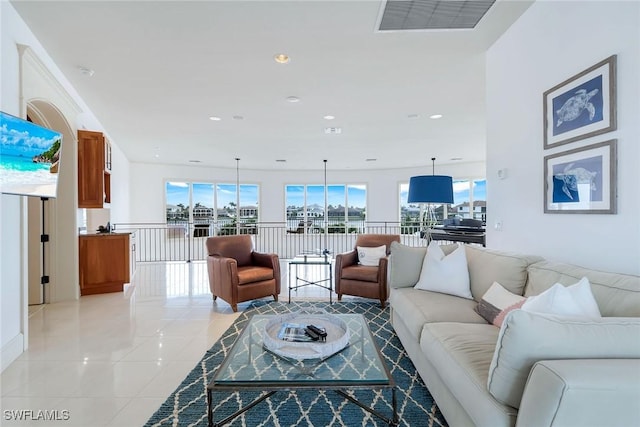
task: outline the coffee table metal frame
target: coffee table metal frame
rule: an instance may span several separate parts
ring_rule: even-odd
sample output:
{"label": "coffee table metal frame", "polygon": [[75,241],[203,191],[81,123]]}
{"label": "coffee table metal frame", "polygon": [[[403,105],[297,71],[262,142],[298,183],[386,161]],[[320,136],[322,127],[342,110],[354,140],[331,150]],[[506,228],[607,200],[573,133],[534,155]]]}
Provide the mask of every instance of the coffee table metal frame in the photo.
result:
{"label": "coffee table metal frame", "polygon": [[[300,255],[289,261],[288,266],[288,302],[291,303],[291,290],[297,291],[300,288],[308,286],[317,286],[329,290],[329,302],[332,303],[333,285],[332,259],[325,255]],[[299,276],[299,266],[327,266],[327,278],[316,280],[310,280],[305,277]],[[292,278],[294,278],[294,285],[291,285]],[[292,275],[292,270],[295,270],[295,276]],[[324,285],[328,281],[328,286]]]}
{"label": "coffee table metal frame", "polygon": [[[254,321],[260,321],[273,316],[265,315],[257,315],[252,318],[238,337],[231,350],[207,387],[207,404],[208,426],[213,427],[223,426],[266,399],[281,391],[312,389],[332,390],[356,405],[381,419],[390,426],[398,426],[397,401],[395,382],[382,358],[364,317],[365,316],[351,314],[342,316],[361,316],[361,320],[359,333],[352,328],[353,336],[360,337],[350,343],[350,347],[360,344],[361,350],[356,357],[376,357],[377,361],[383,368],[384,379],[352,381],[338,378],[330,381],[307,379],[313,376],[314,370],[321,369],[323,364],[327,363],[339,353],[322,360],[315,361],[316,365],[310,369],[300,369],[289,379],[276,381],[250,380],[218,380],[230,360],[237,360],[237,347],[244,341],[249,341],[247,354],[248,362],[252,361],[255,355],[253,347],[257,347],[259,353],[267,353],[275,357],[279,357],[263,347],[257,340],[250,328],[255,328]],[[264,391],[261,395],[245,406],[218,422],[214,422],[213,415],[213,391],[228,391],[232,392],[251,391]],[[393,415],[390,417],[358,401],[354,396],[350,395],[348,391],[359,389],[391,389]],[[365,355],[365,340],[369,340],[374,350]],[[296,365],[297,361],[284,358],[279,359],[292,365]]]}

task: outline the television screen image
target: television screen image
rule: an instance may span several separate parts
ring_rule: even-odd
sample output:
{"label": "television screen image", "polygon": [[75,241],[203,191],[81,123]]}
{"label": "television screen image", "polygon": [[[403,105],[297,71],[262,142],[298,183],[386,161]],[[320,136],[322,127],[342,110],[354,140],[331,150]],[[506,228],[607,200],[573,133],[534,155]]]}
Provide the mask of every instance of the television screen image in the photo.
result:
{"label": "television screen image", "polygon": [[45,197],[56,197],[58,173],[60,158],[62,137],[60,133],[50,130],[14,116],[0,112],[0,193]]}

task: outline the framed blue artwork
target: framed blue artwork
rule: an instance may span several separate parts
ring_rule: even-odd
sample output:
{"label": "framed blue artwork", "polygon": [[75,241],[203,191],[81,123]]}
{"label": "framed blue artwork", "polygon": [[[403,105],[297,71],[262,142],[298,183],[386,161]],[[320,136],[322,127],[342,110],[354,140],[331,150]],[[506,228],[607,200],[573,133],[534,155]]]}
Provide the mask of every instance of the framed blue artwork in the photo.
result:
{"label": "framed blue artwork", "polygon": [[617,187],[616,152],[617,141],[615,139],[551,155],[544,157],[544,213],[577,213],[616,214]]}
{"label": "framed blue artwork", "polygon": [[545,92],[543,96],[544,138],[544,145],[545,149],[569,143],[574,141],[608,132],[616,129],[616,62],[617,56],[613,55],[576,75]]}

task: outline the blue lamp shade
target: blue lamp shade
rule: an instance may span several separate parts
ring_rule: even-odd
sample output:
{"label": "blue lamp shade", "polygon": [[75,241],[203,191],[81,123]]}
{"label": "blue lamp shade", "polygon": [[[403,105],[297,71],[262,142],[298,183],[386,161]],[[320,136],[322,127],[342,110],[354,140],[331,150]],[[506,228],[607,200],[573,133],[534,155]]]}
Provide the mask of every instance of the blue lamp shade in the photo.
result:
{"label": "blue lamp shade", "polygon": [[453,195],[453,186],[452,177],[448,176],[434,175],[428,175],[424,176],[415,176],[410,178],[407,203],[444,203],[453,204],[454,200]]}

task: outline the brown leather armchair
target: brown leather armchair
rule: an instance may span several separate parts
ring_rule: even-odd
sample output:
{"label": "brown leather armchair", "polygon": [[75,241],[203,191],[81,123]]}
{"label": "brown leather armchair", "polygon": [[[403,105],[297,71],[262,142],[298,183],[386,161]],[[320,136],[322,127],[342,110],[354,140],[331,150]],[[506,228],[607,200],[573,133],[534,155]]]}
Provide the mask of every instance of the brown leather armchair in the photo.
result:
{"label": "brown leather armchair", "polygon": [[343,294],[351,295],[380,300],[381,306],[383,309],[388,298],[387,273],[388,258],[386,257],[380,259],[378,266],[364,266],[359,264],[358,255],[356,250],[358,246],[365,247],[375,247],[386,245],[386,254],[389,255],[390,251],[390,246],[393,241],[400,242],[400,235],[378,234],[363,234],[358,236],[353,251],[337,255],[335,261],[335,270],[336,292],[338,296],[338,300],[341,300]]}
{"label": "brown leather armchair", "polygon": [[253,251],[253,243],[250,235],[235,235],[231,236],[223,236],[211,237],[206,240],[206,244],[208,252],[207,264],[210,288],[214,301],[219,297],[230,304],[234,312],[237,312],[237,303],[273,295],[277,302],[281,287],[281,277],[279,260],[277,254],[266,254]]}

